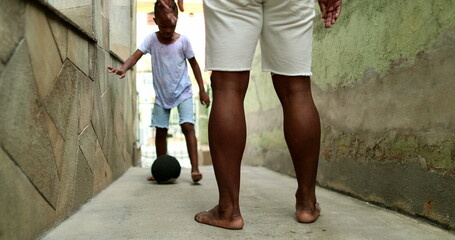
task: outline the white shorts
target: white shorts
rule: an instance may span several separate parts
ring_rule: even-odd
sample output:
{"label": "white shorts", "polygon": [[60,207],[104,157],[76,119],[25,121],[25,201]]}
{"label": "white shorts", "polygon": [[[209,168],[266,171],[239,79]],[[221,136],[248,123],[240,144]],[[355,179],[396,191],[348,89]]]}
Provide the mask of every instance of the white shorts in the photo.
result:
{"label": "white shorts", "polygon": [[204,9],[206,29],[206,70],[219,71],[251,71],[252,62],[257,44],[260,38],[263,71],[289,76],[311,76],[311,60],[313,19],[315,15],[314,6],[314,0],[204,0]]}

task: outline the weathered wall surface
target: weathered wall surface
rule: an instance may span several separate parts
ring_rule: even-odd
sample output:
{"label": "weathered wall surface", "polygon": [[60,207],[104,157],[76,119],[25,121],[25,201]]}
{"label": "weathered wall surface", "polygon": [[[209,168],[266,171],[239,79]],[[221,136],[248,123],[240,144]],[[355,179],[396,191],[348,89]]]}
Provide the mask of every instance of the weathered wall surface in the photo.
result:
{"label": "weathered wall surface", "polygon": [[[318,181],[320,185],[338,190],[369,201],[431,220],[454,229],[455,225],[455,125],[455,2],[448,0],[416,1],[345,1],[339,22],[330,30],[323,29],[321,20],[316,19],[313,58],[313,94],[320,113],[322,125],[322,137]],[[274,170],[293,175],[292,164],[283,138],[281,109],[272,87],[269,74],[259,72],[259,63],[256,61],[246,102],[249,135],[245,160],[246,164],[264,165]]]}
{"label": "weathered wall surface", "polygon": [[[87,24],[78,25],[78,19],[72,15],[71,19],[44,0],[2,0],[0,4],[0,30],[2,37],[0,41],[0,232],[0,239],[35,239],[48,229],[65,219],[91,198],[96,195],[121,175],[132,165],[134,156],[134,144],[136,140],[136,100],[135,79],[131,73],[126,80],[120,81],[116,77],[108,75],[106,65],[121,65],[121,60],[109,47],[109,29],[102,19],[103,8],[109,8],[109,4],[98,1],[86,1],[90,6],[91,21]],[[123,19],[129,26],[135,20],[130,16]],[[129,12],[133,7],[134,1],[127,0]]]}

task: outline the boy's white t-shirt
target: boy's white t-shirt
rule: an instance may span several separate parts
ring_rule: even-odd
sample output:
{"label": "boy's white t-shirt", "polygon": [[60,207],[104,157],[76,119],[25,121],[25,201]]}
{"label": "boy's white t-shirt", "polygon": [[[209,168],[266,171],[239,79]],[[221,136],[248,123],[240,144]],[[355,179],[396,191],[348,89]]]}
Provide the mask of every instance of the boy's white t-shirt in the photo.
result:
{"label": "boy's white t-shirt", "polygon": [[170,44],[163,44],[157,39],[156,32],[148,35],[138,49],[140,51],[145,54],[150,52],[152,60],[152,66],[153,84],[156,95],[155,103],[166,109],[171,109],[190,97],[192,97],[192,92],[191,81],[188,75],[188,68],[186,59],[192,58],[195,56],[191,45],[188,38],[182,35],[174,42]]}

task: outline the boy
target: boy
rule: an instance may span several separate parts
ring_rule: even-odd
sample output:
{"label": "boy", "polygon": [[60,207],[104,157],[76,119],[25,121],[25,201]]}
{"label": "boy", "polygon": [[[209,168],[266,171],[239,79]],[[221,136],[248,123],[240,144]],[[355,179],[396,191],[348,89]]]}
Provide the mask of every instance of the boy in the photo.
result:
{"label": "boy", "polygon": [[157,156],[163,155],[167,153],[167,142],[166,138],[168,129],[170,112],[172,108],[177,107],[179,112],[179,123],[186,140],[187,148],[191,163],[191,175],[193,182],[197,182],[202,179],[202,175],[199,171],[198,167],[197,146],[197,140],[195,135],[194,124],[191,82],[187,73],[187,59],[191,66],[199,88],[200,100],[207,108],[210,104],[209,98],[204,88],[201,72],[190,43],[186,37],[175,32],[178,11],[175,2],[172,8],[173,20],[163,15],[163,8],[158,0],[155,5],[155,16],[154,20],[160,30],[147,36],[141,45],[126,61],[121,68],[108,67],[109,72],[119,75],[122,79],[128,70],[135,65],[138,60],[146,53],[150,53],[152,58],[153,83],[156,95],[152,116],[152,126],[156,127],[156,136],[155,141]]}

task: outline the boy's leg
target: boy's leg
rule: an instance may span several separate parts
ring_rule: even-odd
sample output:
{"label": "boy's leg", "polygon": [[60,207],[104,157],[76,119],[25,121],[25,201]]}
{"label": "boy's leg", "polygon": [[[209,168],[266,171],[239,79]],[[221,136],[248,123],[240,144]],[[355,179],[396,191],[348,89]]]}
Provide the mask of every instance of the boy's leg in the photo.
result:
{"label": "boy's leg", "polygon": [[166,128],[162,128],[156,127],[155,144],[157,157],[167,154],[167,135],[168,129]]}
{"label": "boy's leg", "polygon": [[[156,127],[155,142],[156,153],[157,157],[167,154],[167,133],[168,129],[166,128],[160,128]],[[148,182],[149,181],[153,181],[155,180],[153,176],[149,176],[151,177],[147,177]]]}
{"label": "boy's leg", "polygon": [[298,183],[298,188],[296,192],[296,217],[299,222],[308,223],[313,222],[319,217],[320,209],[316,201],[315,188],[319,153],[320,143],[320,122],[318,112],[312,98],[310,81],[310,77],[298,76],[292,77],[274,74],[272,75],[274,87],[282,105],[284,116],[284,132],[286,141],[293,161]]}
{"label": "boy's leg", "polygon": [[155,144],[157,157],[163,155],[167,154],[167,134],[169,122],[170,113],[170,109],[166,109],[159,105],[155,103],[153,108],[152,115],[152,122],[151,126],[155,127],[156,128],[155,139]]}
{"label": "boy's leg", "polygon": [[186,122],[186,123],[181,124],[181,128],[186,140],[187,150],[189,155],[191,166],[192,166],[191,173],[192,178],[193,182],[197,182],[201,180],[202,179],[202,175],[199,171],[198,166],[197,143],[197,139],[195,135],[194,125],[191,123]]}
{"label": "boy's leg", "polygon": [[[156,132],[155,135],[155,145],[156,153],[157,157],[167,154],[167,136],[168,128],[170,113],[170,109],[165,109],[159,105],[155,103],[153,108],[152,115],[152,122],[151,126],[155,127]],[[154,180],[153,176],[146,179],[150,181]]]}
{"label": "boy's leg", "polygon": [[198,166],[197,141],[194,128],[194,122],[193,98],[189,98],[184,101],[178,105],[179,118],[179,122],[186,141],[187,149],[190,161],[192,167],[191,171],[191,175],[193,182],[197,182],[202,179],[202,175],[199,171]]}
{"label": "boy's leg", "polygon": [[209,119],[209,144],[219,192],[219,200],[218,205],[211,210],[199,213],[195,216],[195,220],[202,223],[230,229],[242,229],[244,223],[240,212],[239,201],[240,175],[240,169],[241,161],[246,141],[246,126],[243,102],[248,85],[249,77],[249,72],[222,72],[214,71],[211,76],[213,95],[213,104]]}

